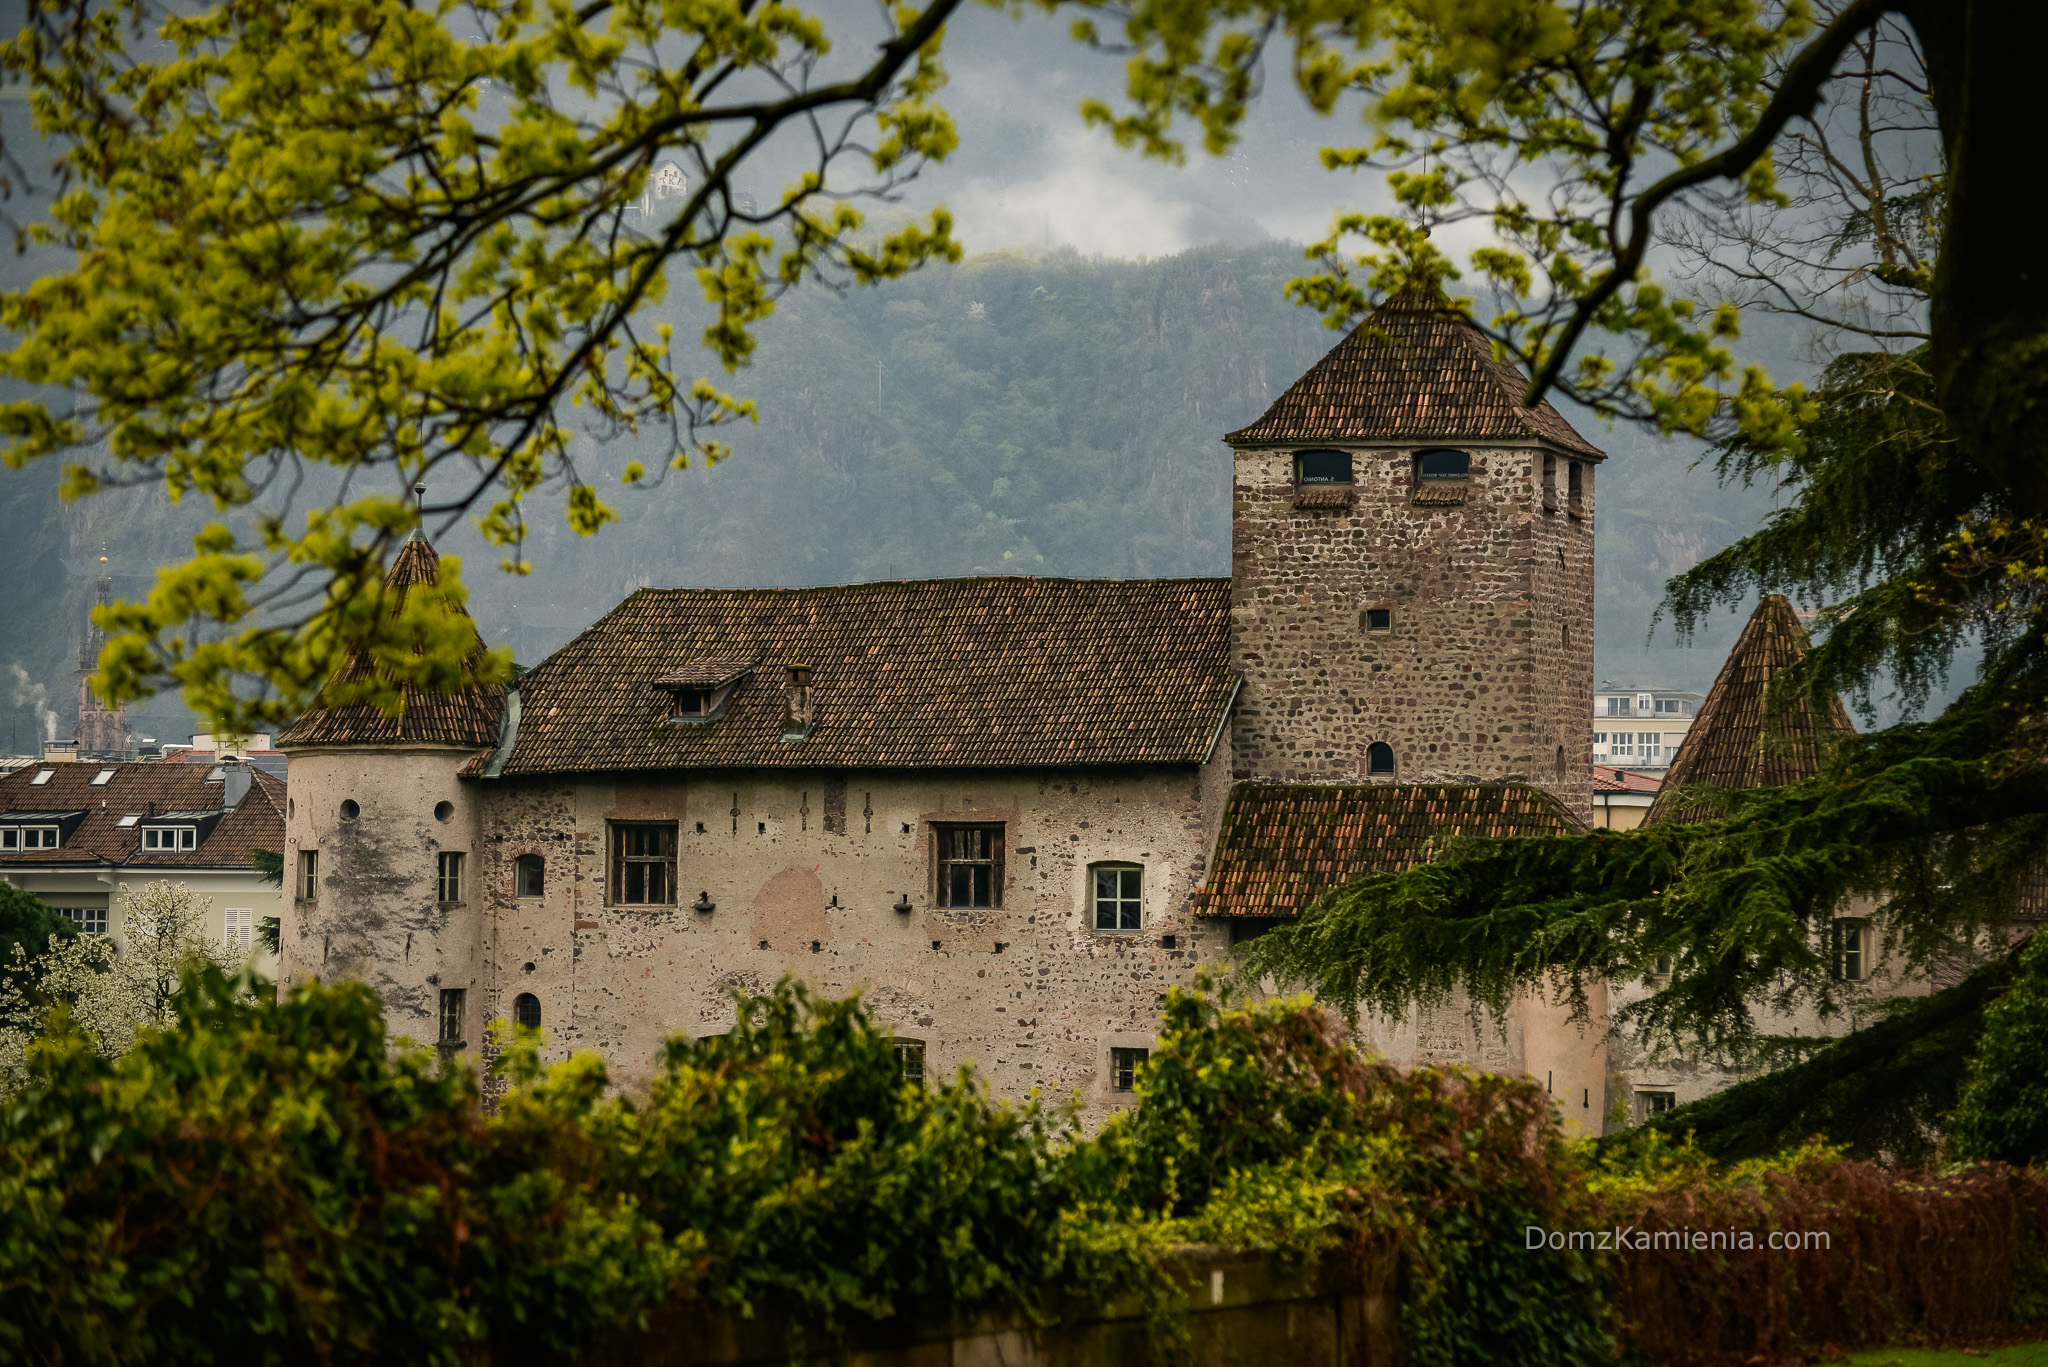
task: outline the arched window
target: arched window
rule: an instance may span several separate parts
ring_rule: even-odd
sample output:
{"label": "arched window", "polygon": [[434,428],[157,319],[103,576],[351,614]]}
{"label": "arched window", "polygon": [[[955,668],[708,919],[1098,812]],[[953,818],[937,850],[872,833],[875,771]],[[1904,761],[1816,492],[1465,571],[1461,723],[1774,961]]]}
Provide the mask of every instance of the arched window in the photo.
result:
{"label": "arched window", "polygon": [[1419,478],[1424,481],[1463,479],[1469,477],[1470,459],[1467,453],[1457,450],[1439,448],[1422,451],[1419,455]]}
{"label": "arched window", "polygon": [[536,996],[530,993],[522,993],[517,996],[513,1004],[513,1019],[518,1026],[536,1029],[540,1027],[542,1020],[541,1006]]}
{"label": "arched window", "polygon": [[1395,756],[1391,745],[1385,742],[1372,742],[1368,748],[1367,755],[1367,771],[1370,776],[1383,776],[1390,777],[1395,774]]}
{"label": "arched window", "polygon": [[524,854],[515,859],[515,889],[517,897],[541,897],[544,893],[544,858],[535,854]]}
{"label": "arched window", "polygon": [[1354,482],[1352,458],[1349,453],[1335,450],[1311,450],[1298,452],[1296,456],[1297,482],[1301,485]]}

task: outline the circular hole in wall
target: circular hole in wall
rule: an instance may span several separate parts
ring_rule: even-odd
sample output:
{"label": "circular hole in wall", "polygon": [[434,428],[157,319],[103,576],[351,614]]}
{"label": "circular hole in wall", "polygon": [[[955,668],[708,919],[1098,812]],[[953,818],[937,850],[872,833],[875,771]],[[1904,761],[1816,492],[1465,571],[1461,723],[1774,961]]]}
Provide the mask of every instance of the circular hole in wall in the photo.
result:
{"label": "circular hole in wall", "polygon": [[360,811],[359,805],[353,800],[344,800],[340,807],[340,817],[345,821],[354,821],[359,817]]}
{"label": "circular hole in wall", "polygon": [[530,973],[534,972],[536,966],[534,962],[529,961],[524,964],[523,968],[525,972]]}
{"label": "circular hole in wall", "polygon": [[434,815],[437,821],[445,823],[451,820],[454,813],[453,803],[445,800],[435,804]]}

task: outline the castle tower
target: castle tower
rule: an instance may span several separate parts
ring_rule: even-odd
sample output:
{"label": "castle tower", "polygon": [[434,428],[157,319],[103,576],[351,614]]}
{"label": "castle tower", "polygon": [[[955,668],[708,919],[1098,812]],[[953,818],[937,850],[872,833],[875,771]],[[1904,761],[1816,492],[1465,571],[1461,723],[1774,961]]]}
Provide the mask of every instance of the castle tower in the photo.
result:
{"label": "castle tower", "polygon": [[[281,925],[278,991],[302,981],[361,980],[381,998],[390,1035],[467,1048],[476,1059],[488,1014],[483,998],[483,900],[478,883],[481,832],[473,792],[457,778],[463,764],[496,744],[506,696],[503,685],[475,686],[445,695],[407,685],[395,716],[362,703],[316,705],[279,736],[277,746],[290,754],[285,853],[287,886]],[[397,616],[411,590],[438,584],[439,557],[417,530],[392,563],[384,582],[387,613]],[[344,663],[328,689],[365,678],[378,666],[359,652]],[[475,636],[467,614],[455,607],[463,625]],[[477,637],[472,661],[485,650]]]}
{"label": "castle tower", "polygon": [[[79,659],[77,747],[81,758],[126,759],[131,757],[130,732],[124,709],[108,707],[92,689],[91,680],[105,645],[105,632],[89,615]],[[108,556],[100,556],[101,571],[96,594],[96,608],[108,607],[112,601],[111,578]]]}
{"label": "castle tower", "polygon": [[1519,407],[1526,381],[1514,366],[1495,361],[1485,336],[1434,301],[1411,293],[1384,304],[1284,393],[1255,423],[1224,438],[1233,447],[1233,654],[1245,684],[1232,727],[1234,777],[1240,781],[1302,783],[1524,781],[1540,784],[1583,819],[1591,814],[1594,470],[1603,457],[1549,405]]}

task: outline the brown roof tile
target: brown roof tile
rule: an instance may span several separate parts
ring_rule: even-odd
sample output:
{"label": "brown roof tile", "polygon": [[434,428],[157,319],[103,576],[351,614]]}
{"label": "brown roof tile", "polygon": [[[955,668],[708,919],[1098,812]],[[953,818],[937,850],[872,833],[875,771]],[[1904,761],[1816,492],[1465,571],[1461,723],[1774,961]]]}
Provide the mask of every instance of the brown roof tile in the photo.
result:
{"label": "brown roof tile", "polygon": [[1528,381],[1514,365],[1494,360],[1490,341],[1472,324],[1416,294],[1405,294],[1383,304],[1285,392],[1252,424],[1224,439],[1237,446],[1321,441],[1338,442],[1497,440],[1539,440],[1569,452],[1597,457],[1601,455],[1547,401],[1530,410],[1518,406]]}
{"label": "brown roof tile", "polygon": [[1779,786],[1803,781],[1818,772],[1825,737],[1853,734],[1854,726],[1838,697],[1819,716],[1805,699],[1798,700],[1773,719],[1766,717],[1766,692],[1779,671],[1803,657],[1809,650],[1808,637],[1786,597],[1765,594],[1724,663],[1666,773],[1664,785],[1645,820],[1649,823],[1697,820],[1704,814],[1696,804],[1688,804],[1679,791],[1690,785],[1740,789]]}
{"label": "brown roof tile", "polygon": [[[317,706],[302,715],[273,742],[280,750],[332,745],[427,744],[474,748],[495,744],[504,703],[504,685],[476,685],[451,694],[431,692],[416,685],[404,687],[399,712],[389,715],[370,705]],[[402,609],[406,592],[415,585],[438,583],[438,555],[430,544],[423,539],[406,542],[384,580],[393,617]],[[335,673],[334,684],[354,682],[371,676],[376,664],[358,651]],[[470,663],[483,656],[484,647],[479,637]]]}
{"label": "brown roof tile", "polygon": [[[1230,580],[1110,580],[977,578],[768,590],[642,589],[519,680],[520,723],[502,774],[705,768],[905,768],[1201,762],[1207,752],[1236,684],[1229,657]],[[673,700],[657,684],[692,662],[708,658],[759,659],[763,667],[739,684],[721,719],[700,725],[668,722]],[[809,663],[815,726],[804,740],[781,740],[787,710],[780,665]],[[485,772],[481,757],[466,772]]]}
{"label": "brown roof tile", "polygon": [[1660,776],[1625,770],[1620,767],[1595,763],[1592,767],[1594,792],[1654,794],[1661,789],[1663,780]]}
{"label": "brown roof tile", "polygon": [[1426,861],[1445,839],[1463,836],[1525,836],[1581,833],[1586,827],[1544,790],[1531,784],[1274,785],[1238,784],[1230,795],[1209,876],[1193,899],[1196,913],[1213,917],[1297,917],[1325,890],[1370,874],[1403,870]]}
{"label": "brown roof tile", "polygon": [[[283,851],[286,782],[249,766],[251,788],[234,809],[227,811],[195,851],[174,853],[143,852],[141,826],[119,827],[122,817],[222,811],[224,780],[208,780],[211,767],[178,763],[144,762],[116,763],[68,762],[29,766],[0,776],[0,825],[8,824],[5,812],[83,811],[85,817],[56,850],[10,851],[0,855],[0,868],[61,867],[105,862],[135,870],[195,868],[248,868],[252,849]],[[115,776],[105,785],[94,785],[92,779],[109,768]],[[34,785],[34,777],[45,770],[53,775],[45,784]]]}

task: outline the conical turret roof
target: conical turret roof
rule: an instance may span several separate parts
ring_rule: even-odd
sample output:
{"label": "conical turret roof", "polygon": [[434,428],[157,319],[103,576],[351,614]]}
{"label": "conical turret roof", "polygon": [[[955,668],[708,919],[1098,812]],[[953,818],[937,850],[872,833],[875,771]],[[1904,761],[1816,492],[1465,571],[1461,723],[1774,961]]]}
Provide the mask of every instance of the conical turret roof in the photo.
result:
{"label": "conical turret roof", "polygon": [[1564,451],[1596,458],[1602,455],[1546,401],[1531,409],[1519,406],[1528,381],[1514,364],[1494,361],[1491,342],[1477,328],[1434,299],[1412,291],[1393,298],[1372,313],[1271,405],[1256,422],[1223,438],[1233,446],[1290,445],[1305,442],[1455,441],[1474,440],[1541,441]]}
{"label": "conical turret roof", "polygon": [[[361,746],[416,744],[479,748],[496,744],[506,691],[502,684],[472,685],[451,693],[438,693],[407,683],[399,711],[392,716],[371,705],[358,703],[331,707],[322,702],[298,718],[275,742],[280,749],[341,745]],[[430,543],[417,536],[403,545],[384,579],[391,615],[402,611],[406,594],[414,587],[438,585],[439,556]],[[354,652],[330,682],[329,689],[370,678],[377,666],[364,652]],[[472,666],[486,650],[467,614],[458,606],[455,610],[469,627],[476,644],[469,658]]]}
{"label": "conical turret roof", "polygon": [[1741,789],[1779,786],[1799,782],[1818,773],[1827,737],[1854,734],[1854,727],[1840,699],[1830,695],[1827,707],[1817,711],[1809,700],[1800,698],[1775,717],[1767,715],[1766,694],[1778,672],[1804,657],[1811,647],[1806,633],[1787,598],[1765,594],[1731,651],[1672,762],[1645,824],[1702,819],[1696,804],[1687,803],[1681,791],[1689,784]]}

